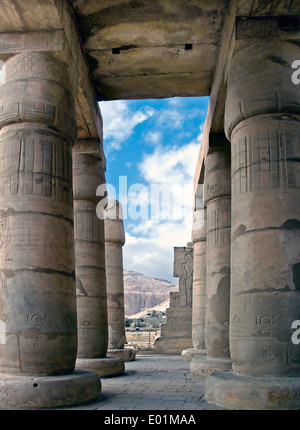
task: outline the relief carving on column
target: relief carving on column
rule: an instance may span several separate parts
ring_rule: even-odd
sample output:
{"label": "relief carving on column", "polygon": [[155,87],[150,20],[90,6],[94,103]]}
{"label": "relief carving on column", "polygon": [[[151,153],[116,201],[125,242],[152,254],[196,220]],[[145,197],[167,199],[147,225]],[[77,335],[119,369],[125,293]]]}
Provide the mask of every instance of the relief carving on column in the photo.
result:
{"label": "relief carving on column", "polygon": [[[233,173],[232,184],[233,193],[236,194],[266,189],[299,188],[300,184],[297,178],[297,170],[295,161],[299,156],[295,150],[299,138],[297,130],[291,125],[289,121],[286,121],[282,130],[270,129],[260,131],[259,135],[251,136],[251,129],[250,125],[260,120],[256,118],[248,120],[248,125],[244,127],[244,139],[240,139],[236,145],[232,147],[232,169]],[[239,132],[239,127],[237,127],[235,132]]]}
{"label": "relief carving on column", "polygon": [[[72,198],[71,153],[72,140],[76,135],[77,128],[75,112],[75,100],[69,80],[67,67],[51,55],[27,52],[9,58],[2,67],[0,91],[0,194],[1,201],[0,226],[1,301],[5,311],[1,318],[0,371],[28,374],[51,375],[73,372],[76,356],[77,341],[76,318]],[[63,106],[59,113],[54,106]]]}
{"label": "relief carving on column", "polygon": [[31,52],[27,52],[15,56],[8,59],[2,71],[1,79],[0,98],[0,126],[3,127],[15,123],[31,122],[44,124],[53,127],[64,138],[73,142],[76,138],[77,132],[77,126],[75,110],[74,96],[72,90],[74,85],[68,78],[66,81],[66,68],[61,66],[61,63],[47,55]]}
{"label": "relief carving on column", "polygon": [[[23,53],[12,63],[7,62],[5,72],[5,82],[13,78],[40,78],[54,81],[59,83],[64,86],[65,84],[65,69],[61,67],[58,62],[54,62],[52,57],[49,57],[40,53],[29,52]],[[41,58],[44,60],[41,63]]]}
{"label": "relief carving on column", "polygon": [[[186,250],[183,254],[183,260],[182,255],[178,256],[178,251],[174,257],[179,259],[179,263],[181,266],[179,277],[179,287],[180,303],[180,307],[192,307],[192,295],[193,273],[193,250],[188,248],[183,248]],[[173,264],[178,265],[178,261]]]}
{"label": "relief carving on column", "polygon": [[0,138],[0,197],[22,194],[29,194],[55,198],[57,201],[64,202],[68,204],[72,204],[70,191],[71,185],[70,177],[71,171],[71,161],[70,152],[68,148],[68,143],[54,134],[42,137],[32,131],[29,137],[23,127],[18,131],[15,125],[14,131],[3,132]]}

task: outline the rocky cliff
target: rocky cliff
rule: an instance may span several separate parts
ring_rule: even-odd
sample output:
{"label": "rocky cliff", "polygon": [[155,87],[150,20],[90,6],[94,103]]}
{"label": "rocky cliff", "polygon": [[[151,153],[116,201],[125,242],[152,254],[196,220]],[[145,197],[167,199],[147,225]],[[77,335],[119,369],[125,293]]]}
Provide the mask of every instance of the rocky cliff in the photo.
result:
{"label": "rocky cliff", "polygon": [[172,291],[178,291],[178,284],[174,284],[168,281],[161,279],[147,277],[142,274],[132,271],[128,271],[124,270],[124,289],[125,311],[126,317],[129,317],[145,309],[149,309],[154,307],[166,300],[169,299],[169,293]]}

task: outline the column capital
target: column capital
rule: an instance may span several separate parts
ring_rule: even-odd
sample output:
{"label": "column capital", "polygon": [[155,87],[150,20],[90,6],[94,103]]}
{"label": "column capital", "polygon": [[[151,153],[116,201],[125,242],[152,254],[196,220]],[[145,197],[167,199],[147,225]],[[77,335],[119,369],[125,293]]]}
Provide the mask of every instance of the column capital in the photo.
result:
{"label": "column capital", "polygon": [[78,200],[94,202],[98,202],[99,198],[96,194],[98,186],[105,183],[105,166],[103,161],[97,157],[92,154],[80,152],[75,151],[73,153],[73,192],[74,200],[78,201]]}
{"label": "column capital", "polygon": [[73,153],[78,153],[91,155],[100,160],[104,162],[104,168],[106,168],[106,162],[104,153],[103,148],[103,143],[100,138],[92,138],[90,139],[77,139],[72,149]]}
{"label": "column capital", "polygon": [[203,208],[195,210],[193,213],[193,221],[192,238],[192,242],[193,246],[196,242],[206,241],[206,233],[207,211],[206,207],[203,207]]}
{"label": "column capital", "polygon": [[300,50],[298,44],[291,41],[284,41],[265,38],[261,40],[255,40],[249,45],[244,46],[237,52],[233,56],[230,64],[230,68],[227,85],[227,92],[225,112],[225,133],[229,140],[232,140],[232,133],[235,127],[240,123],[249,118],[264,114],[273,114],[300,115],[299,105],[297,99],[297,95],[298,89],[292,80],[293,70],[292,65],[295,59],[300,59]]}
{"label": "column capital", "polygon": [[207,203],[213,199],[220,197],[227,196],[231,195],[231,163],[230,146],[219,146],[221,147],[216,147],[207,155],[205,164],[204,183],[204,204],[207,205]]}
{"label": "column capital", "polygon": [[37,123],[44,124],[57,132],[66,140],[74,142],[77,135],[77,128],[75,108],[75,100],[72,82],[66,66],[52,55],[38,52],[23,52],[9,58],[4,64],[2,68],[0,94],[0,128],[13,124],[20,123]]}
{"label": "column capital", "polygon": [[116,200],[109,200],[105,208],[105,218],[104,222],[105,228],[105,243],[114,243],[120,245],[118,246],[123,246],[125,243],[125,235],[123,221],[123,214],[122,207],[121,203]]}

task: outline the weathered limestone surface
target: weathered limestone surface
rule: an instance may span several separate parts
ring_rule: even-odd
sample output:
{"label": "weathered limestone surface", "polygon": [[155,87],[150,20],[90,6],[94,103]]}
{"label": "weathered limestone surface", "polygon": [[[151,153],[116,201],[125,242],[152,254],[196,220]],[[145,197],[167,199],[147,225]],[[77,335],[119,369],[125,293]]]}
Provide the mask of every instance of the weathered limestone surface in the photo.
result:
{"label": "weathered limestone surface", "polygon": [[251,45],[242,47],[236,53],[231,61],[227,96],[225,121],[227,135],[232,145],[232,255],[230,325],[230,344],[233,372],[214,375],[207,380],[206,398],[224,407],[236,409],[299,409],[300,376],[300,348],[292,342],[292,322],[299,319],[300,298],[299,293],[299,243],[300,214],[299,197],[300,177],[298,168],[300,141],[299,114],[300,96],[299,91],[292,82],[290,65],[296,58],[300,58],[300,50],[297,44],[278,40],[274,34],[274,39],[252,41]]}
{"label": "weathered limestone surface", "polygon": [[192,296],[193,274],[193,251],[192,244],[188,243],[186,247],[178,247],[174,248],[174,277],[179,277],[179,292],[170,292],[170,307],[166,310],[167,322],[161,326],[161,337],[156,340],[155,345],[157,351],[161,353],[165,352],[170,353],[181,353],[184,349],[192,347]]}
{"label": "weathered limestone surface", "polygon": [[[195,358],[191,363],[191,372],[201,376],[206,376],[213,371],[231,367],[229,348],[229,310],[230,288],[230,249],[231,203],[230,147],[216,146],[212,152],[207,156],[205,167],[204,188],[204,202],[207,207],[207,238],[206,271],[206,298],[205,321],[205,344],[207,357],[201,359]],[[219,140],[223,143],[223,135]]]}
{"label": "weathered limestone surface", "polygon": [[[39,53],[26,52],[9,58],[3,66],[0,89],[0,185],[1,221],[0,262],[1,267],[0,310],[0,407],[22,408],[33,407],[53,407],[59,403],[72,405],[82,401],[95,400],[99,395],[101,389],[95,373],[87,372],[73,373],[76,358],[77,344],[75,277],[72,199],[72,144],[76,137],[76,120],[73,90],[66,66],[51,56]],[[54,379],[58,385],[55,394],[47,396],[54,387]],[[85,393],[88,384],[92,384],[90,391]],[[83,390],[80,395],[76,395],[77,388]],[[75,390],[72,396],[68,390]]]}
{"label": "weathered limestone surface", "polygon": [[94,66],[92,71],[99,98],[110,99],[125,99],[179,96],[208,95],[220,41],[219,29],[223,23],[223,19],[226,14],[226,4],[217,0],[206,2],[195,0],[189,2],[157,0],[153,2],[111,1],[99,2],[74,0],[74,5],[78,26],[84,42],[84,48]]}
{"label": "weathered limestone surface", "polygon": [[[0,92],[1,158],[1,247],[0,252],[2,277],[1,294],[2,302],[1,311],[1,371],[42,374],[46,375],[69,372],[73,369],[77,345],[76,324],[76,302],[74,292],[74,262],[72,217],[71,158],[72,141],[77,133],[74,112],[74,100],[67,81],[63,79],[65,68],[51,57],[34,53],[26,53],[10,58],[3,67]],[[60,288],[53,288],[53,284],[61,284]],[[26,299],[27,295],[32,298],[32,302]],[[69,125],[64,127],[64,121]]]}
{"label": "weathered limestone surface", "polygon": [[96,185],[105,182],[102,162],[95,156],[74,151],[73,156],[74,207],[75,260],[76,264],[77,308],[78,316],[78,357],[106,357],[108,335],[107,330],[107,317],[105,263],[104,236],[104,227],[103,220],[98,219],[96,213]]}
{"label": "weathered limestone surface", "polygon": [[206,249],[207,245],[206,240],[206,215],[207,209],[204,207],[195,211],[192,235],[193,251],[194,255],[193,276],[193,298],[192,321],[192,335],[193,347],[199,349],[205,349],[205,319],[206,297]]}
{"label": "weathered limestone surface", "polygon": [[73,156],[74,207],[74,221],[76,274],[78,327],[78,347],[76,367],[97,370],[98,376],[106,376],[107,371],[111,377],[117,368],[116,375],[122,374],[124,370],[124,363],[120,358],[106,357],[108,345],[108,325],[105,256],[104,219],[99,219],[96,212],[97,200],[96,191],[97,187],[105,182],[104,164],[97,154],[89,154],[89,142],[80,141],[80,145],[74,149]]}
{"label": "weathered limestone surface", "polygon": [[105,229],[105,250],[106,272],[107,296],[108,328],[108,355],[121,357],[125,361],[131,361],[135,359],[135,349],[123,349],[126,342],[125,325],[124,291],[123,272],[123,260],[122,247],[125,243],[125,235],[123,223],[123,213],[121,204],[117,201],[113,200],[109,200],[105,208],[105,219],[104,223]]}
{"label": "weathered limestone surface", "polygon": [[181,353],[181,356],[184,361],[190,361],[195,358],[198,357],[202,357],[206,355],[206,350],[204,349],[195,348],[191,347],[193,348],[184,349]]}
{"label": "weathered limestone surface", "polygon": [[186,361],[190,361],[195,357],[201,357],[206,354],[205,345],[205,337],[204,333],[205,325],[206,289],[206,207],[203,206],[201,209],[195,209],[193,216],[193,228],[192,233],[193,255],[193,288],[192,311],[192,340],[193,348],[182,351],[181,356]]}
{"label": "weathered limestone surface", "polygon": [[[194,184],[201,183],[211,155],[217,152],[211,137],[223,133],[226,100],[225,130],[232,147],[232,242],[231,261],[230,350],[234,372],[216,373],[208,377],[206,396],[211,401],[228,408],[299,409],[299,347],[291,342],[291,323],[299,318],[299,134],[299,87],[292,83],[292,63],[299,58],[299,0],[232,0],[228,2],[196,0],[184,1],[76,0],[1,0],[0,5],[0,60],[5,62],[0,90],[0,253],[1,276],[0,303],[0,407],[46,407],[76,404],[97,397],[101,384],[95,373],[74,371],[77,347],[75,278],[72,203],[71,147],[77,134],[83,142],[80,159],[96,158],[90,150],[96,142],[101,161],[105,163],[102,147],[102,120],[97,100],[211,95]],[[212,243],[214,237],[228,229],[229,199],[224,194],[222,203],[215,197],[208,202],[207,277],[212,279],[214,271],[220,277],[211,289],[228,284],[228,265],[212,267],[225,256]],[[211,309],[206,314],[206,325],[210,341],[205,343],[211,354],[209,370],[220,361],[220,353],[226,351],[227,321],[218,292],[209,298]],[[93,202],[83,196],[86,205],[74,204],[76,221],[92,225]],[[82,261],[75,270],[82,277],[85,291],[94,289],[96,263],[90,268]],[[212,212],[225,215],[219,229],[212,228]],[[104,311],[95,324],[101,339],[107,338],[107,329],[99,330],[99,319],[103,321]],[[79,338],[91,331],[80,329]],[[89,241],[83,233],[77,241]],[[93,252],[88,252],[87,259],[94,259]],[[94,365],[97,359],[85,359]],[[105,340],[101,347],[106,355]]]}

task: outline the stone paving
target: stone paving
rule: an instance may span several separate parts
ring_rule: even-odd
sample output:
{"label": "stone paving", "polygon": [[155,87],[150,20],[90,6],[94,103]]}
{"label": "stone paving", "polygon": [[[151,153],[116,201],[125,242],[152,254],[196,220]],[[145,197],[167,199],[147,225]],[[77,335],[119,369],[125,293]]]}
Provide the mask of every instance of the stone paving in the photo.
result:
{"label": "stone paving", "polygon": [[186,410],[192,411],[203,410],[216,410],[217,408],[207,403],[204,398],[204,379],[191,374],[189,370],[190,362],[184,361],[180,355],[149,355],[141,354],[137,356],[135,361],[125,363],[125,373],[123,376],[111,378],[101,378],[102,388],[102,394],[101,398],[97,403],[71,408],[64,408],[71,410],[175,410],[179,411]]}

